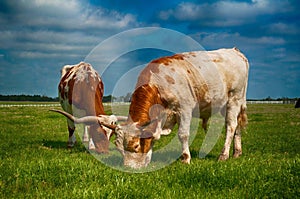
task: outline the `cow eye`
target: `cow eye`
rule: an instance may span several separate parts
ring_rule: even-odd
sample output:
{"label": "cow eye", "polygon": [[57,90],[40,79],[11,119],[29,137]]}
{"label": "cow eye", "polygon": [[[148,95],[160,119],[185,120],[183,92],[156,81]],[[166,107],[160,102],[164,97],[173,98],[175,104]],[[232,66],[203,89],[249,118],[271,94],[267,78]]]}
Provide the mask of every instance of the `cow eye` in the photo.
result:
{"label": "cow eye", "polygon": [[133,149],[134,147],[134,152],[136,152],[136,154],[139,150],[140,146],[141,145],[138,144],[134,145]]}

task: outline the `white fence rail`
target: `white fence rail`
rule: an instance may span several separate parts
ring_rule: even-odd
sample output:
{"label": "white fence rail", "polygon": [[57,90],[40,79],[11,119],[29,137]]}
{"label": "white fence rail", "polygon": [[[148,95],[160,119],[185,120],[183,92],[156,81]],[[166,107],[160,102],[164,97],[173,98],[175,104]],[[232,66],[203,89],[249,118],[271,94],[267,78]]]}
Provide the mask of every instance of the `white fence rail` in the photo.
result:
{"label": "white fence rail", "polygon": [[284,101],[247,101],[247,104],[283,104],[286,102]]}
{"label": "white fence rail", "polygon": [[0,104],[0,107],[48,107],[59,106],[61,105],[57,103],[55,104],[19,104],[15,103],[17,104]]}

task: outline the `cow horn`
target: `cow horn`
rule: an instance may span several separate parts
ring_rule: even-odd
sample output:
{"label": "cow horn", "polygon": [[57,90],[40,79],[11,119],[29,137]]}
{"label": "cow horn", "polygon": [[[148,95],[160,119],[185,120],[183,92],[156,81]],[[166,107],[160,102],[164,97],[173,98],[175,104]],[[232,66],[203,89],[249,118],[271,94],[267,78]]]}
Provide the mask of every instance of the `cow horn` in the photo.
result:
{"label": "cow horn", "polygon": [[100,124],[112,130],[115,130],[117,126],[118,125],[105,124],[107,123],[100,122]]}
{"label": "cow horn", "polygon": [[53,109],[49,110],[55,112],[62,114],[63,115],[75,123],[79,123],[78,124],[82,123],[88,125],[96,124],[99,123],[99,120],[97,116],[86,116],[81,118],[77,118],[70,114],[64,111]]}
{"label": "cow horn", "polygon": [[127,121],[128,119],[128,117],[126,116],[116,116],[117,120],[120,121]]}

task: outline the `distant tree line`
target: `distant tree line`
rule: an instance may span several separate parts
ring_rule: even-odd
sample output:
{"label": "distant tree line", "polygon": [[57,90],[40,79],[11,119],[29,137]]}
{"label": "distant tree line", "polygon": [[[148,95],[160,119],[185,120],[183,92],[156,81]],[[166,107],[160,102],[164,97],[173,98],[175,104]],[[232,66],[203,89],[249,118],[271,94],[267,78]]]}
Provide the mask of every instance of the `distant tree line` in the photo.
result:
{"label": "distant tree line", "polygon": [[25,95],[21,94],[23,95],[0,95],[0,101],[34,101],[51,102],[58,102],[58,97],[56,97],[54,98],[42,95]]}
{"label": "distant tree line", "polygon": [[103,97],[102,101],[105,102],[131,102],[131,95],[132,95],[131,93],[127,93],[125,96],[121,96],[117,97],[111,95],[105,96]]}
{"label": "distant tree line", "polygon": [[290,98],[286,97],[276,98],[271,98],[269,95],[268,97],[261,99],[247,99],[247,101],[296,101],[299,99],[297,98]]}

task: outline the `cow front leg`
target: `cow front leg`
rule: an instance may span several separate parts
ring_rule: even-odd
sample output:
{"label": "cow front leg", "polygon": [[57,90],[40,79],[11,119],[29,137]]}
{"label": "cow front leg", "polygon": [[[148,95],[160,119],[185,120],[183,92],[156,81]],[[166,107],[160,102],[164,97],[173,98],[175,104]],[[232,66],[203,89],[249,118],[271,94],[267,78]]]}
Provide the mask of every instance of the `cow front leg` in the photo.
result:
{"label": "cow front leg", "polygon": [[93,125],[95,126],[90,126],[90,136],[92,140],[90,140],[94,143],[94,147],[91,147],[92,150],[93,148],[98,153],[108,153],[109,147],[109,141],[105,134],[102,132],[98,132],[97,129],[98,128],[97,125]]}
{"label": "cow front leg", "polygon": [[67,145],[68,149],[69,148],[75,147],[74,146],[76,142],[76,137],[74,131],[75,133],[75,126],[73,122],[68,120],[67,122],[68,124],[68,129],[69,135]]}
{"label": "cow front leg", "polygon": [[88,150],[95,150],[96,148],[92,138],[90,138],[88,145]]}
{"label": "cow front leg", "polygon": [[82,141],[85,143],[89,142],[89,126],[85,126],[84,128],[84,132],[82,137]]}
{"label": "cow front leg", "polygon": [[180,141],[182,145],[182,162],[188,164],[190,164],[191,157],[189,149],[189,143],[190,125],[192,116],[190,115],[191,111],[187,113],[181,115],[179,125],[178,136]]}
{"label": "cow front leg", "polygon": [[68,126],[69,135],[67,145],[68,148],[71,148],[75,145],[76,141],[76,137],[74,131],[75,133],[75,127],[73,128]]}

